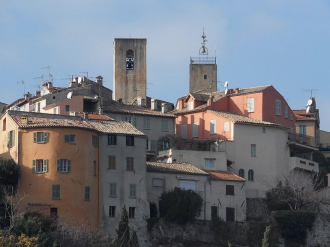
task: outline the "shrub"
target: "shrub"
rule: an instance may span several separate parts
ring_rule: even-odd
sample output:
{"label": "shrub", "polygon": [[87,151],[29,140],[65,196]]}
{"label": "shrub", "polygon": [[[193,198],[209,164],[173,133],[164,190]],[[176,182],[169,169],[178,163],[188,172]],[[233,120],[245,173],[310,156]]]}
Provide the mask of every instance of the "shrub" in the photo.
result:
{"label": "shrub", "polygon": [[167,192],[163,192],[160,198],[161,200],[160,206],[160,210],[161,216],[163,216],[165,220],[171,222],[181,224],[185,224],[193,221],[196,217],[200,216],[201,207],[202,207],[203,200],[199,194],[194,191],[190,190],[185,190],[178,188],[173,188],[175,189]]}

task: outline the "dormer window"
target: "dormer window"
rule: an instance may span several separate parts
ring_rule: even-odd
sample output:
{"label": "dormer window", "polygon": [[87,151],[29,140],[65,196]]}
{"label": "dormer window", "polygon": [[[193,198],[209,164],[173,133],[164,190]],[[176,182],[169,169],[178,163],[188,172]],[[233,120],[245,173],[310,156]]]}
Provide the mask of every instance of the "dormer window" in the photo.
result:
{"label": "dormer window", "polygon": [[132,50],[128,50],[126,53],[126,69],[129,70],[134,70],[134,51]]}

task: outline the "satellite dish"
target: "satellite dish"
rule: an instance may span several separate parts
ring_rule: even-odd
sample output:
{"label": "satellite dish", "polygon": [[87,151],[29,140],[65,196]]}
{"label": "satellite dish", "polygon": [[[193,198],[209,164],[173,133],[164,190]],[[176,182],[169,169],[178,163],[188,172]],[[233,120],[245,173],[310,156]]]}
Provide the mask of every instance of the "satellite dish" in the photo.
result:
{"label": "satellite dish", "polygon": [[307,103],[307,106],[311,106],[313,102],[312,98],[311,100],[310,98]]}
{"label": "satellite dish", "polygon": [[67,99],[71,99],[72,97],[72,92],[69,92],[67,95]]}
{"label": "satellite dish", "polygon": [[306,109],[306,113],[309,113],[310,111],[310,105],[308,105]]}
{"label": "satellite dish", "polygon": [[225,95],[227,95],[228,91],[227,87],[225,90]]}
{"label": "satellite dish", "polygon": [[229,83],[227,82],[229,81],[225,81],[224,87],[227,88]]}

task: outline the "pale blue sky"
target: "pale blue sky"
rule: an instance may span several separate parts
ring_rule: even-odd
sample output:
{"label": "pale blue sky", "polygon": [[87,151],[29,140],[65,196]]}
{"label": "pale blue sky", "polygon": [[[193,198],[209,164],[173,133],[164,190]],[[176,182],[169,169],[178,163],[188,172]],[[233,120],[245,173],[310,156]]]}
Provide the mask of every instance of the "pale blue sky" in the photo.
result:
{"label": "pale blue sky", "polygon": [[153,0],[128,1],[100,0],[48,0],[19,0],[13,1],[5,0],[0,2],[0,59],[2,95],[0,101],[8,103],[24,95],[24,87],[16,81],[25,80],[25,91],[34,92],[37,88],[38,80],[33,78],[48,74],[47,69],[41,69],[49,65],[54,76],[54,86],[67,86],[69,75],[83,76],[80,72],[87,71],[91,77],[102,75],[106,86],[112,89],[113,67],[113,38],[147,38],[147,70],[148,96],[163,99],[174,103],[178,97],[187,94],[189,81],[189,56],[197,56],[201,43],[201,38],[203,27],[207,36],[207,45],[210,55],[214,55],[216,46],[219,81],[229,81],[231,88],[260,86],[272,84],[287,100],[292,109],[304,109],[310,94],[301,89],[318,89],[314,93],[321,118],[321,129],[330,131],[329,83],[330,75],[329,61],[330,49],[330,1],[326,0],[303,1],[299,0],[251,0],[201,1],[193,0],[167,1]]}

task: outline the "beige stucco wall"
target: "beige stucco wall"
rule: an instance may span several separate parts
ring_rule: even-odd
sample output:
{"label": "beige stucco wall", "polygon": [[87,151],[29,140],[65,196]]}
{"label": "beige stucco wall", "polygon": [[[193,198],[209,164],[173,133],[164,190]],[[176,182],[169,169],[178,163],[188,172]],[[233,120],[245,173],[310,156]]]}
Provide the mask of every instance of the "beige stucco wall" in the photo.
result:
{"label": "beige stucco wall", "polygon": [[[212,92],[216,92],[217,90],[217,64],[190,64],[189,69],[189,92],[195,92],[199,90],[206,90]],[[208,76],[206,77],[208,78],[204,79],[204,75]]]}
{"label": "beige stucco wall", "polygon": [[307,145],[312,145],[310,146],[318,147],[319,141],[319,131],[316,127],[316,121],[304,121],[298,120],[300,121],[296,121],[296,132],[298,136],[299,134],[299,126],[302,125],[306,125],[306,135],[309,139],[309,141],[307,141]]}
{"label": "beige stucco wall", "polygon": [[[0,149],[0,156],[3,158],[9,159],[11,158],[15,160],[17,163],[19,158],[18,155],[18,127],[11,117],[7,114],[4,114],[0,119],[1,142]],[[14,146],[10,147],[7,146],[8,140],[8,132],[11,132],[9,131],[14,131],[15,133],[15,137]],[[4,126],[5,123],[5,128]]]}
{"label": "beige stucco wall", "polygon": [[[126,135],[117,135],[117,145],[108,145],[108,135],[102,135],[100,143],[102,175],[103,207],[102,205],[102,230],[103,234],[109,234],[112,239],[117,237],[116,231],[120,218],[122,208],[125,204],[127,212],[130,207],[135,207],[135,218],[130,218],[129,220],[131,228],[136,230],[140,241],[143,242],[146,237],[146,223],[145,218],[149,218],[149,204],[147,200],[146,183],[146,141],[145,136],[134,136],[134,146],[126,146]],[[126,157],[134,157],[134,171],[126,171]],[[116,156],[116,169],[112,170],[108,169],[108,156]],[[129,198],[130,188],[130,184],[136,184],[136,198]],[[116,183],[116,197],[110,197],[110,183]],[[115,206],[115,217],[109,217],[109,206]]]}

